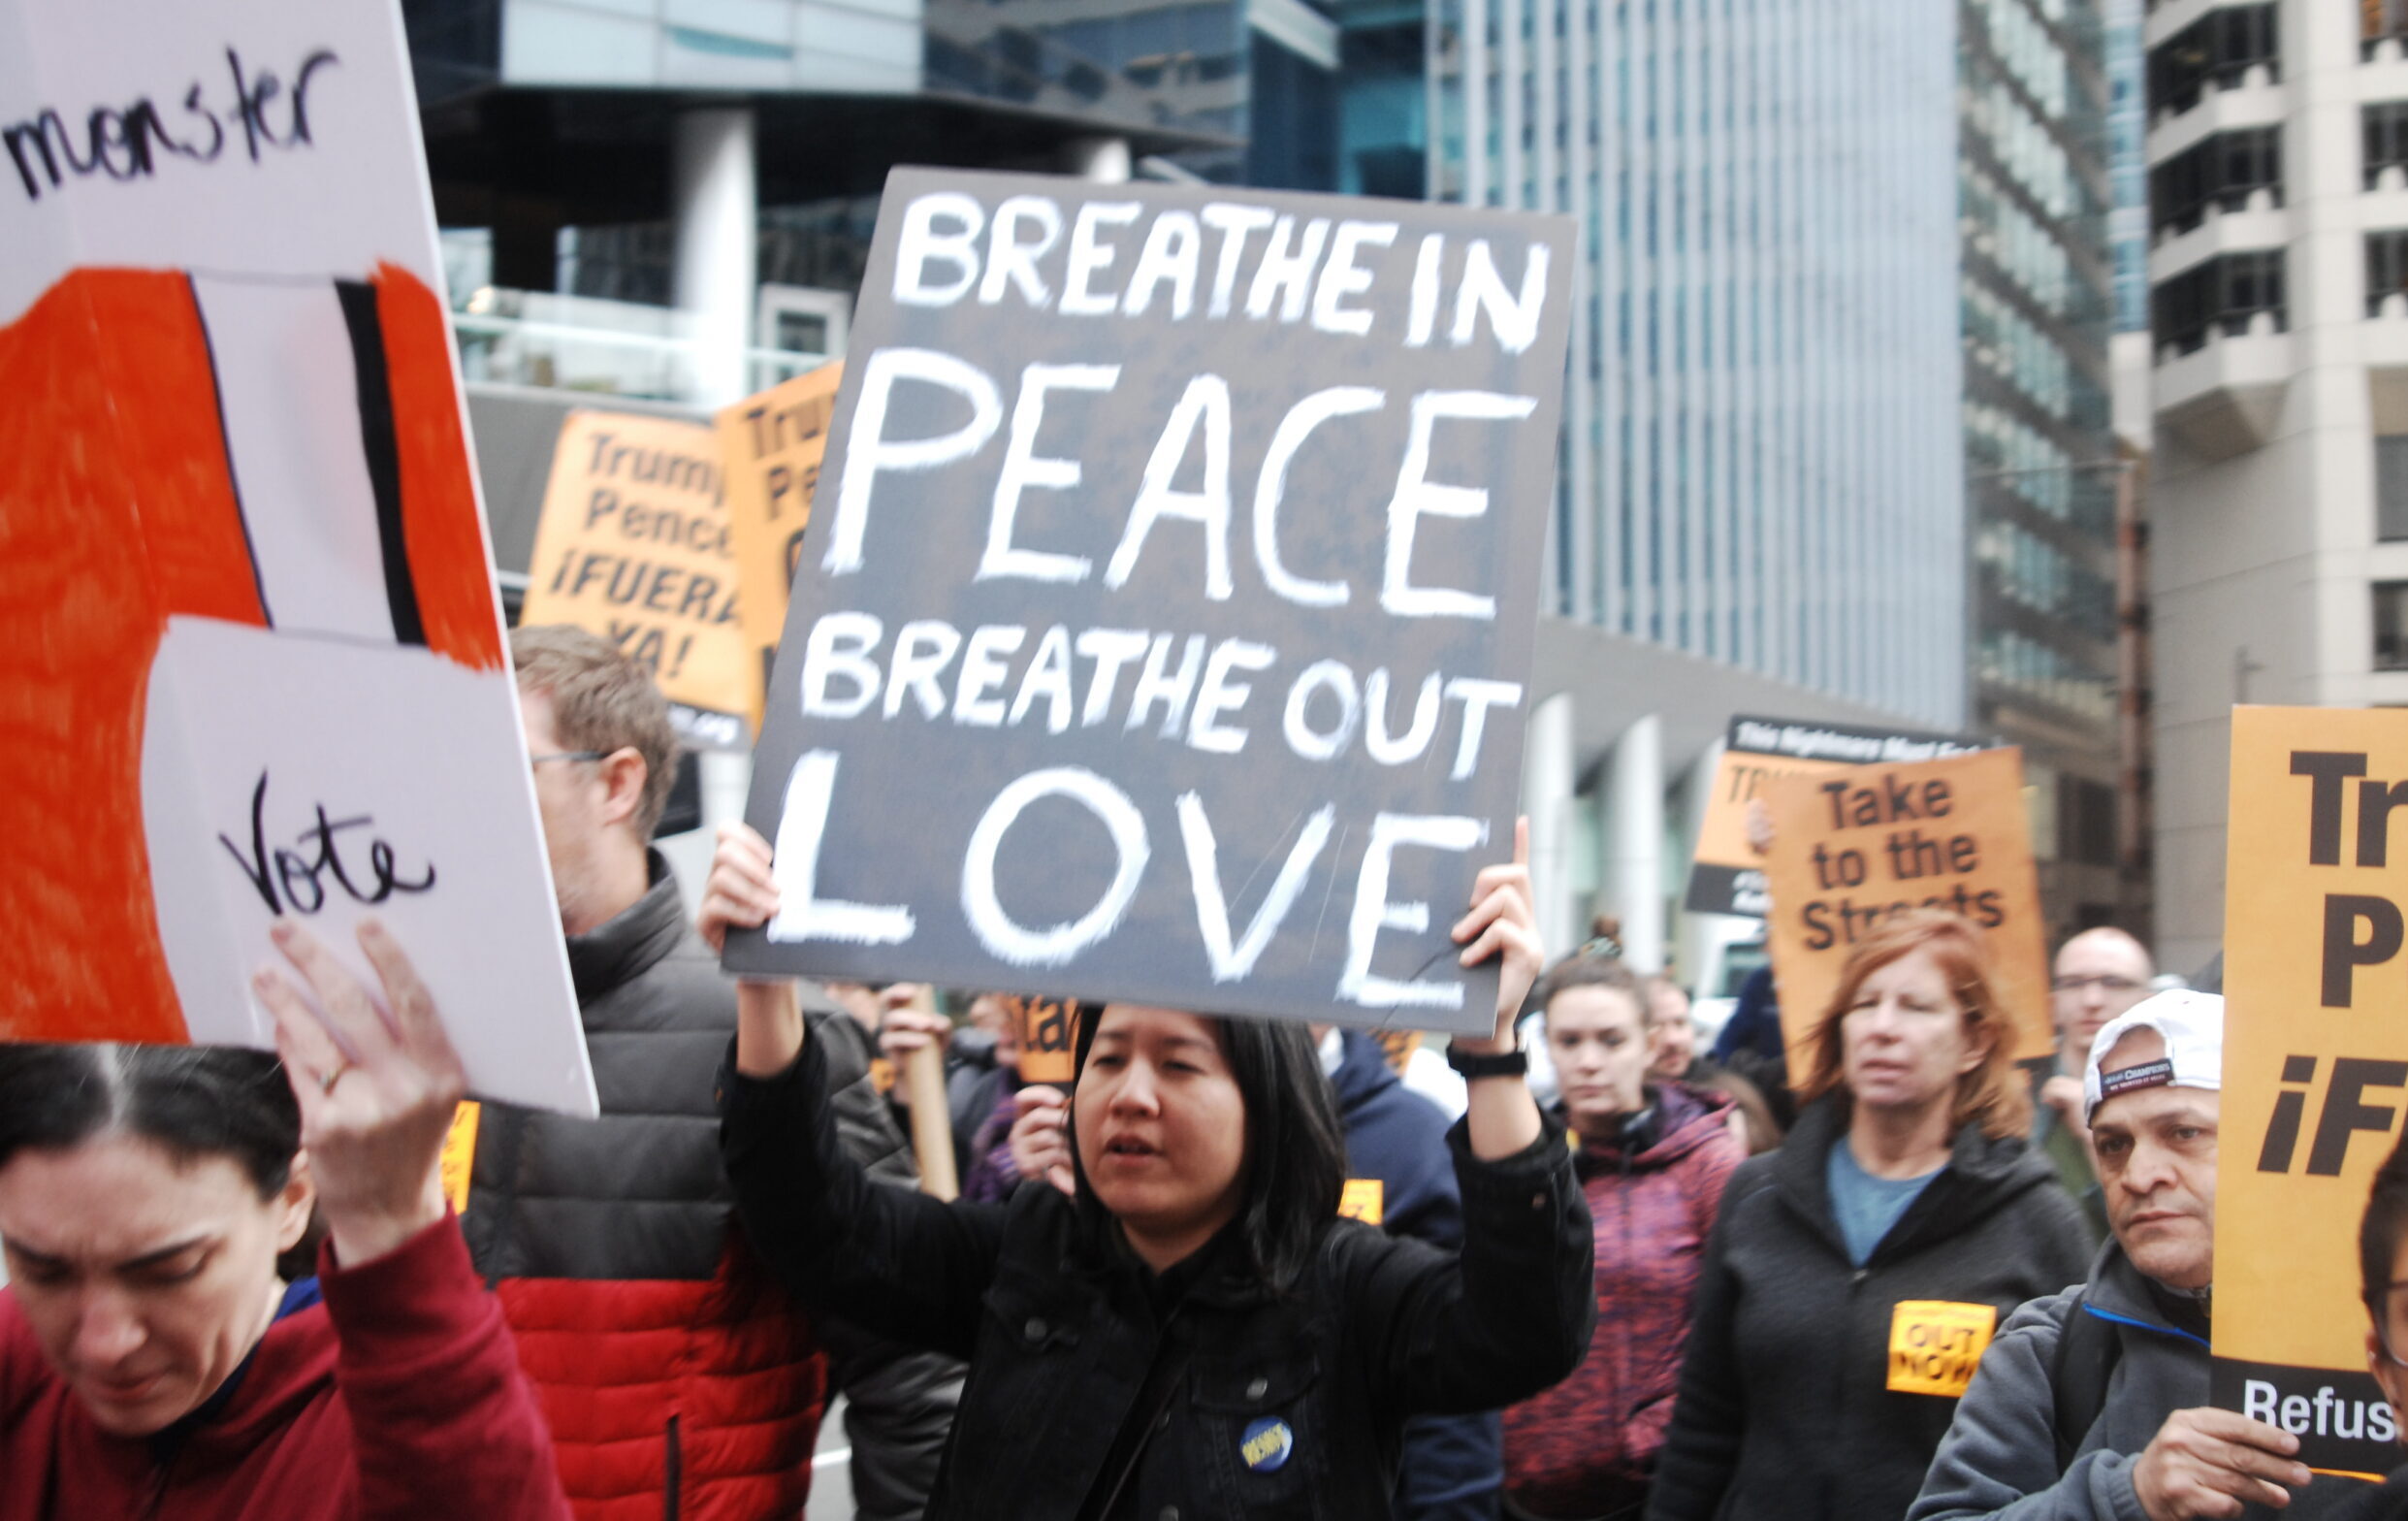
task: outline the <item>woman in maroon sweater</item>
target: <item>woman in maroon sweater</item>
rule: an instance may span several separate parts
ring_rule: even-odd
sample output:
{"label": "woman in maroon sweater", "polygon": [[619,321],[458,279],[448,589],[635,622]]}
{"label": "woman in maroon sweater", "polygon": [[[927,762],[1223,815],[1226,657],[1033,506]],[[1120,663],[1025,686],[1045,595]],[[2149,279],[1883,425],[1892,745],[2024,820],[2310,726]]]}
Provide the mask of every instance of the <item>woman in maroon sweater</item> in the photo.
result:
{"label": "woman in maroon sweater", "polygon": [[1518,1521],[1621,1521],[1640,1515],[1669,1422],[1704,1248],[1725,1185],[1746,1152],[1730,1127],[1731,1100],[1668,1081],[1650,1081],[1653,1054],[1641,985],[1618,958],[1580,955],[1559,963],[1539,986],[1547,1045],[1558,1076],[1563,1116],[1577,1143],[1576,1165],[1594,1227],[1597,1328],[1580,1369],[1553,1389],[1506,1411],[1506,1514]]}
{"label": "woman in maroon sweater", "polygon": [[[230,1049],[84,1047],[0,1047],[0,1238],[12,1283],[0,1296],[0,1521],[161,1516],[180,1521],[395,1521],[418,1517],[567,1521],[546,1432],[497,1304],[475,1276],[439,1186],[438,1157],[465,1079],[425,990],[391,936],[370,921],[359,940],[383,981],[391,1019],[306,931],[279,923],[276,944],[314,989],[322,1020],[279,974],[263,970],[255,986],[277,1019],[280,1058]],[[276,1259],[301,1244],[315,1207],[326,1231],[318,1278],[283,1281]]]}

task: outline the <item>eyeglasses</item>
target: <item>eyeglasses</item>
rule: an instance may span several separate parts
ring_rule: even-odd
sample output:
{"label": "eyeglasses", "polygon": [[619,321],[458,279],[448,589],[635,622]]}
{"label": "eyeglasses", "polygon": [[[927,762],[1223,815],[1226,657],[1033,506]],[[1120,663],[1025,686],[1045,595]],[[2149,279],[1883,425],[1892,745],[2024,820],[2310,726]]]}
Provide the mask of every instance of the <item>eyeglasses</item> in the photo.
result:
{"label": "eyeglasses", "polygon": [[593,761],[607,759],[612,752],[593,750],[553,753],[530,756],[530,765],[538,765],[549,762],[563,761]]}
{"label": "eyeglasses", "polygon": [[2116,994],[2139,991],[2144,984],[2115,974],[2085,977],[2057,977],[2052,980],[2052,990],[2061,993],[2077,993],[2093,987],[2110,994]]}

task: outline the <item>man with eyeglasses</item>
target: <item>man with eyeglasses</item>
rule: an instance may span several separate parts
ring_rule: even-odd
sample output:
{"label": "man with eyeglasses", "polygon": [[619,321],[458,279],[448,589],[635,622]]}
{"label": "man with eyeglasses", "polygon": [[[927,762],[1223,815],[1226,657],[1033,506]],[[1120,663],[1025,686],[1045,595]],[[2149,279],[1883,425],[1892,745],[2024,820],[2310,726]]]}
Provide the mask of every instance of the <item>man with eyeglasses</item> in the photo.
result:
{"label": "man with eyeglasses", "polygon": [[2093,1141],[2113,1239],[2103,1246],[2086,1283],[2020,1307],[1986,1349],[1908,1521],[2121,1521],[2239,1517],[2250,1505],[2281,1508],[2312,1476],[2296,1459],[2297,1440],[2277,1427],[2208,1406],[2210,1317],[2224,1001],[2215,995],[2175,989],[2141,1001],[2098,1031],[2083,1080],[2083,1116]]}
{"label": "man with eyeglasses", "polygon": [[2104,1026],[2147,996],[2155,968],[2148,951],[2127,931],[2103,925],[2073,935],[2059,949],[2052,973],[2052,1013],[2057,1038],[2056,1070],[2041,1079],[2035,1091],[2033,1146],[2051,1160],[2064,1186],[2080,1206],[2097,1241],[2108,1235],[2106,1213],[2082,1118],[2083,1077],[2096,1037]]}
{"label": "man with eyeglasses", "polygon": [[510,640],[535,794],[601,1113],[591,1121],[488,1102],[457,1122],[454,1135],[472,1156],[463,1224],[477,1270],[494,1284],[550,1425],[564,1487],[581,1521],[654,1515],[698,1521],[790,1521],[806,1499],[827,1375],[815,1330],[745,1248],[718,1151],[715,1079],[736,1022],[733,987],[691,927],[675,877],[652,842],[679,760],[666,704],[648,673],[594,633],[558,626],[519,628]]}

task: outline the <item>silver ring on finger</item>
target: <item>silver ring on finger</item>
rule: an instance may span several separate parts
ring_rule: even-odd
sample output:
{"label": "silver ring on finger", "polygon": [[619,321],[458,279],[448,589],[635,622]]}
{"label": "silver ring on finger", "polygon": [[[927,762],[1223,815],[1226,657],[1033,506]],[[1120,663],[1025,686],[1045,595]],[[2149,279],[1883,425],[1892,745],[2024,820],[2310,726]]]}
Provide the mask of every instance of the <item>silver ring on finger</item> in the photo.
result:
{"label": "silver ring on finger", "polygon": [[339,1060],[335,1067],[318,1076],[317,1080],[321,1088],[322,1094],[330,1094],[336,1084],[355,1065],[347,1060]]}

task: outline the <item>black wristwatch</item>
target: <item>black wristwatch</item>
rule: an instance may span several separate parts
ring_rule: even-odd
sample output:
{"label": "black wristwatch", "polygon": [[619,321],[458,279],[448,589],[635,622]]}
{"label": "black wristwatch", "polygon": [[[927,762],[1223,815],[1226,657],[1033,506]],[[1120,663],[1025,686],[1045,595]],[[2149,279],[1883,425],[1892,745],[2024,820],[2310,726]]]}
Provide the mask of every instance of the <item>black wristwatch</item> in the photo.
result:
{"label": "black wristwatch", "polygon": [[1526,1051],[1520,1048],[1501,1053],[1484,1053],[1468,1052],[1450,1042],[1445,1050],[1445,1059],[1450,1068],[1467,1080],[1496,1077],[1523,1077],[1527,1075],[1528,1066]]}

